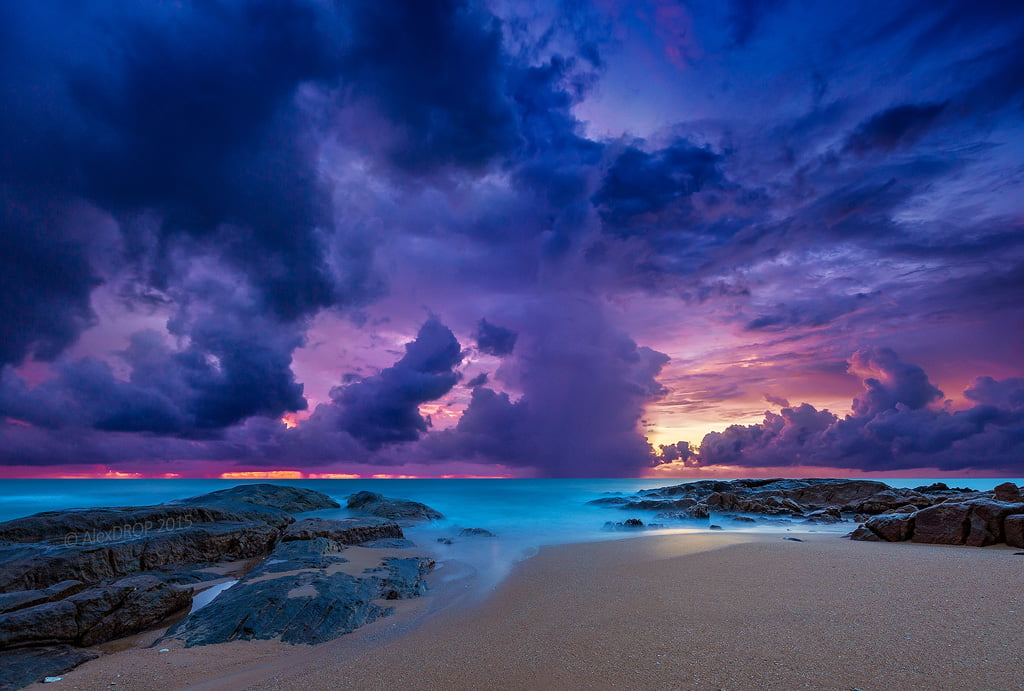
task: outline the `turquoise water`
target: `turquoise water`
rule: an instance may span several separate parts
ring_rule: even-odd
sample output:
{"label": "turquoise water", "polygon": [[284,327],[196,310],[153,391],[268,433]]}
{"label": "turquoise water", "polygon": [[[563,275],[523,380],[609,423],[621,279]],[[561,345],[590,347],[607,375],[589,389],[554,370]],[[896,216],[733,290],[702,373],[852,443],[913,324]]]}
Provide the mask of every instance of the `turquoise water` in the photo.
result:
{"label": "turquoise water", "polygon": [[[650,523],[654,513],[629,512],[614,508],[587,505],[587,501],[612,494],[631,494],[639,490],[680,483],[686,480],[618,479],[537,480],[533,479],[385,479],[381,480],[279,480],[272,483],[309,488],[331,496],[343,506],[348,495],[364,489],[395,497],[420,501],[442,512],[447,519],[405,529],[406,535],[438,561],[440,577],[461,578],[467,565],[482,586],[492,586],[503,578],[515,562],[531,556],[542,546],[634,537],[656,533],[702,532],[708,530],[708,522],[675,523],[659,531],[628,532],[603,530],[604,522],[636,517]],[[81,507],[138,506],[184,498],[239,485],[266,481],[208,480],[5,480],[0,483],[0,522],[43,511]],[[796,521],[782,524],[734,524],[727,521],[722,523],[725,530],[785,533],[809,531],[842,534],[852,529],[854,524],[808,525]],[[987,491],[1007,479],[936,480],[929,478],[883,480],[894,487],[913,487],[938,481]],[[460,528],[486,528],[497,535],[499,539],[458,539]],[[349,513],[344,509],[315,512],[323,517],[342,517]],[[455,538],[451,546],[437,541],[446,537]],[[1010,479],[1018,485],[1024,484],[1024,479]]]}

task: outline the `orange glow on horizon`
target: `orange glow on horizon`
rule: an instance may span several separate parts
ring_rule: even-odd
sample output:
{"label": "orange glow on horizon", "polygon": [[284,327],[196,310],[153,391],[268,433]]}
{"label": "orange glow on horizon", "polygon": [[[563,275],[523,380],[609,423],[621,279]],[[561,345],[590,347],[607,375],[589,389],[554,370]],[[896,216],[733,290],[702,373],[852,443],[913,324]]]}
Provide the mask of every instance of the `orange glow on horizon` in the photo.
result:
{"label": "orange glow on horizon", "polygon": [[361,479],[362,475],[351,473],[310,473],[306,475],[306,479]]}
{"label": "orange glow on horizon", "polygon": [[242,471],[224,472],[219,475],[220,479],[232,480],[257,479],[290,480],[303,479],[303,473],[299,471],[285,470],[274,470],[270,471]]}

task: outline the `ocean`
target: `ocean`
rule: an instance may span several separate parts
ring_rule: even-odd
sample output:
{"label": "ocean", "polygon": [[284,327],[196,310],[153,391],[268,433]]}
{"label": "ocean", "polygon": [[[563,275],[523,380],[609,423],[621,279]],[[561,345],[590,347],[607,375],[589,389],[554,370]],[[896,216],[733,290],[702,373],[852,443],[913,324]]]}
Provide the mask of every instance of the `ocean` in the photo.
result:
{"label": "ocean", "polygon": [[[612,507],[587,505],[592,499],[687,482],[681,479],[402,479],[262,480],[155,479],[39,480],[18,479],[0,481],[0,521],[52,510],[91,507],[141,506],[189,497],[239,485],[264,482],[308,488],[327,494],[344,506],[347,496],[361,490],[423,502],[444,514],[446,519],[404,529],[407,536],[437,560],[440,566],[469,565],[483,586],[499,583],[514,563],[534,555],[542,546],[634,537],[653,534],[700,532],[708,530],[708,522],[674,523],[662,529],[639,531],[612,531],[604,528],[605,522],[637,517],[650,523],[654,513],[628,512]],[[752,524],[723,524],[729,531],[848,533],[854,526],[850,523],[816,525],[757,522]],[[940,481],[952,486],[963,486],[986,491],[1008,479],[937,480],[932,478],[883,479],[893,487],[914,487]],[[458,539],[462,528],[483,528],[495,534],[497,539]],[[351,515],[343,508],[310,514],[329,518]],[[446,538],[454,538],[450,546],[440,541]],[[463,577],[452,569],[451,578]],[[1024,479],[1009,479],[1020,486]]]}

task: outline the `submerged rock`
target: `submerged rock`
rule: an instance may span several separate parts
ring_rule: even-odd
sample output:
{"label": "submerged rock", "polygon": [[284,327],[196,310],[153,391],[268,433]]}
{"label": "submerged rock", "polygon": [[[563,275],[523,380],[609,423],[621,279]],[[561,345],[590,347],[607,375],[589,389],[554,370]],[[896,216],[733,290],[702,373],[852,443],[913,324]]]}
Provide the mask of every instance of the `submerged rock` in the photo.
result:
{"label": "submerged rock", "polygon": [[415,501],[385,497],[381,494],[367,491],[361,491],[348,497],[347,507],[381,517],[404,521],[439,520],[445,518],[441,513],[424,504]]}
{"label": "submerged rock", "polygon": [[494,533],[486,529],[480,528],[465,528],[459,531],[459,537],[476,537],[493,538],[497,536]]}

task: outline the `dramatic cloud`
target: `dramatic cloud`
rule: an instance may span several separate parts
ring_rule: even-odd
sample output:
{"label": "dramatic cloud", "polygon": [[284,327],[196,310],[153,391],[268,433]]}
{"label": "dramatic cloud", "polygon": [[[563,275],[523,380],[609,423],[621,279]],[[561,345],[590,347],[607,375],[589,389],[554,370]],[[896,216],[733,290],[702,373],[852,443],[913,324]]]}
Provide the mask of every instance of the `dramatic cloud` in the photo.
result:
{"label": "dramatic cloud", "polygon": [[[852,468],[874,471],[917,467],[956,471],[972,470],[980,465],[1006,472],[1020,471],[1020,458],[1024,450],[1024,381],[1018,378],[997,381],[988,377],[979,378],[964,394],[979,405],[959,411],[930,407],[943,393],[933,386],[921,368],[901,361],[892,350],[872,348],[855,353],[850,362],[850,370],[863,375],[864,392],[853,400],[853,414],[841,418],[827,410],[818,410],[810,404],[784,408],[777,414],[767,411],[763,422],[755,425],[734,425],[721,432],[707,434],[699,448],[699,465],[723,465],[757,467],[816,466]],[[985,449],[983,460],[977,456],[978,449]]]}
{"label": "dramatic cloud", "polygon": [[758,0],[610,3],[263,0],[37,2],[0,5],[0,462],[9,467],[107,465],[128,471],[218,473],[238,467],[450,473],[618,476],[670,469],[697,474],[709,465],[814,465],[875,471],[926,468],[1019,475],[1024,277],[1024,179],[1020,172],[1024,11],[1014,3],[942,4],[897,0],[881,7]]}
{"label": "dramatic cloud", "polygon": [[405,354],[397,363],[375,375],[333,389],[330,396],[341,411],[338,421],[339,426],[372,450],[382,445],[415,440],[428,429],[429,423],[419,412],[419,405],[439,398],[449,392],[459,380],[459,373],[453,370],[462,360],[460,345],[450,330],[435,318],[431,318],[421,328],[415,340],[405,345]]}
{"label": "dramatic cloud", "polygon": [[484,319],[480,321],[477,333],[477,346],[482,352],[499,357],[511,354],[514,349],[517,337],[515,332],[505,328],[491,324]]}

